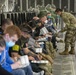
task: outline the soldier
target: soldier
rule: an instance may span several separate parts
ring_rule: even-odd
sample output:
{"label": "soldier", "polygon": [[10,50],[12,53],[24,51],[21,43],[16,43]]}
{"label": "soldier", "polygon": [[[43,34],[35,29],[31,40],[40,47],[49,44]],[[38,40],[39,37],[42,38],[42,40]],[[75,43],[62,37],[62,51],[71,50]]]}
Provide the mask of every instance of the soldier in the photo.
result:
{"label": "soldier", "polygon": [[[55,11],[56,13],[57,14],[61,17],[66,25],[60,32],[62,32],[66,31],[65,40],[65,50],[61,53],[59,54],[62,55],[75,54],[75,50],[74,49],[75,45],[75,41],[76,29],[76,19],[72,14],[67,12],[63,12],[62,9],[57,8]],[[69,44],[71,46],[71,50],[69,52]]]}

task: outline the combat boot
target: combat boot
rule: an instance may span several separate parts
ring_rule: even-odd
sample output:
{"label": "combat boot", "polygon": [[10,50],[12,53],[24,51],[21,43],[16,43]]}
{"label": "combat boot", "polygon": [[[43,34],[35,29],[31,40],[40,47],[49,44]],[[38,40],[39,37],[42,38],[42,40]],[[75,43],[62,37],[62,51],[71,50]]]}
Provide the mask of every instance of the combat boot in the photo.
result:
{"label": "combat boot", "polygon": [[75,52],[74,48],[70,48],[72,49],[69,51],[69,54],[73,54],[74,56]]}
{"label": "combat boot", "polygon": [[69,55],[68,49],[66,49],[66,50],[58,54],[63,55]]}

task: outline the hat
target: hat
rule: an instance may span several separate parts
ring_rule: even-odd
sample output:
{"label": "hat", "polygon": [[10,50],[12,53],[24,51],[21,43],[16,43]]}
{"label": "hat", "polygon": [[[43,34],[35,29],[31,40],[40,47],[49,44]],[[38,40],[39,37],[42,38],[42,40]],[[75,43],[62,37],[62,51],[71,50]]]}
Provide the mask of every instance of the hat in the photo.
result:
{"label": "hat", "polygon": [[15,45],[13,46],[11,51],[14,52],[19,52],[20,47],[18,46],[20,45]]}
{"label": "hat", "polygon": [[47,15],[47,11],[40,11],[40,13],[38,15],[39,18],[41,18]]}

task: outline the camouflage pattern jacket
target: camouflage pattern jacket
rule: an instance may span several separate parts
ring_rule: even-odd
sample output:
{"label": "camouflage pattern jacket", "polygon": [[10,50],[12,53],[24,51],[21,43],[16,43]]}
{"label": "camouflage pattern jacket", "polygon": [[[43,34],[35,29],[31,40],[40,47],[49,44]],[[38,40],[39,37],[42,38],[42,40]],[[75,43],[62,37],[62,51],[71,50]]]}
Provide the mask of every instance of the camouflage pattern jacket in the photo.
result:
{"label": "camouflage pattern jacket", "polygon": [[68,30],[73,29],[75,28],[76,30],[76,18],[70,13],[66,12],[62,12],[62,14],[60,15],[66,25],[61,31],[63,32]]}

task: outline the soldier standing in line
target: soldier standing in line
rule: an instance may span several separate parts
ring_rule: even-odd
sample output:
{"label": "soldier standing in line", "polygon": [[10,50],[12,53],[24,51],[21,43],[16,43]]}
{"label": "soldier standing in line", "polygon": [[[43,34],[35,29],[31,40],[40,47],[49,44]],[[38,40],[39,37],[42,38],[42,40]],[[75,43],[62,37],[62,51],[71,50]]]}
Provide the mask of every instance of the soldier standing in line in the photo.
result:
{"label": "soldier standing in line", "polygon": [[[59,15],[63,20],[66,25],[60,32],[62,32],[66,31],[65,40],[65,50],[62,52],[58,54],[62,55],[75,54],[75,50],[74,49],[75,45],[75,41],[76,29],[76,19],[72,14],[67,12],[63,12],[62,9],[57,8],[55,11],[57,15]],[[69,52],[69,46],[71,46],[71,50]]]}

